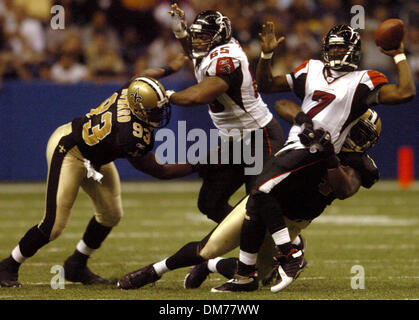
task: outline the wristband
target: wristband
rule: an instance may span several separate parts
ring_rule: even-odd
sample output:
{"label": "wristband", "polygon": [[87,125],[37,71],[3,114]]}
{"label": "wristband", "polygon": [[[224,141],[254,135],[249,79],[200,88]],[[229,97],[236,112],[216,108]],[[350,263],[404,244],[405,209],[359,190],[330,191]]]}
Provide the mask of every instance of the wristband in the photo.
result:
{"label": "wristband", "polygon": [[266,59],[267,60],[272,58],[273,54],[273,52],[268,53],[264,53],[262,50],[260,58],[261,57],[262,59]]}
{"label": "wristband", "polygon": [[163,77],[173,74],[175,72],[172,67],[168,66],[165,66],[161,68],[164,69],[164,73],[162,77]]}
{"label": "wristband", "polygon": [[188,34],[187,30],[185,29],[180,30],[182,31],[173,31],[173,32],[175,36],[175,38],[180,39],[185,38]]}
{"label": "wristband", "polygon": [[402,61],[405,60],[406,60],[406,55],[404,53],[400,53],[398,54],[393,57],[395,64],[397,64]]}
{"label": "wristband", "polygon": [[169,101],[170,99],[170,97],[176,92],[172,90],[166,90],[166,95],[168,99]]}

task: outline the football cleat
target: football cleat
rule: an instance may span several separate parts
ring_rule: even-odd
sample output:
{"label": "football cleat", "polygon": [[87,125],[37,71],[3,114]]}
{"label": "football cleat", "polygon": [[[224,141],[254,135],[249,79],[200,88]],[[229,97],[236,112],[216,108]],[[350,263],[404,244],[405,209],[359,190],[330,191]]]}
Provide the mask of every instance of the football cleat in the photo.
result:
{"label": "football cleat", "polygon": [[127,274],[120,279],[117,283],[118,288],[126,290],[133,289],[137,289],[142,287],[148,284],[153,283],[157,281],[161,278],[156,272],[152,264],[147,266],[140,269]]}
{"label": "football cleat", "polygon": [[304,254],[307,247],[306,239],[300,234],[296,237],[299,237],[300,241],[301,241],[299,245],[293,245],[297,250],[301,250]]}
{"label": "football cleat", "polygon": [[190,269],[188,274],[185,276],[184,283],[184,288],[187,289],[194,289],[199,288],[204,281],[205,281],[208,276],[210,272],[208,268],[208,262],[206,261],[202,263],[195,266]]}
{"label": "football cleat", "polygon": [[247,276],[243,276],[235,274],[233,278],[220,286],[211,289],[211,291],[216,293],[221,292],[248,292],[257,290],[258,288],[257,271]]}
{"label": "football cleat", "polygon": [[0,264],[0,287],[21,287],[21,284],[22,283],[18,282],[18,273],[16,272],[10,272],[7,267],[4,259]]}
{"label": "football cleat", "polygon": [[87,264],[83,262],[75,261],[70,256],[64,263],[64,272],[65,280],[73,282],[79,282],[84,285],[103,284],[110,284],[111,281],[103,278],[98,275],[93,273],[86,265]]}
{"label": "football cleat", "polygon": [[308,265],[304,257],[302,250],[297,250],[296,248],[292,248],[289,254],[285,255],[278,254],[273,260],[275,261],[273,270],[267,275],[263,281],[263,284],[266,285],[276,277],[276,283],[271,288],[271,292],[276,293],[282,290],[291,284],[294,280],[298,278],[303,269]]}

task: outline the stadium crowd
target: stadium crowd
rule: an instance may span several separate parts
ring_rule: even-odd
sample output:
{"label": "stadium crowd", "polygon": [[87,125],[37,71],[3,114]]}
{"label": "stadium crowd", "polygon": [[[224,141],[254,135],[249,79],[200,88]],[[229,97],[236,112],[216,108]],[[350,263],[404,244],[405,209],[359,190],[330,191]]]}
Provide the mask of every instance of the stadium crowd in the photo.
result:
{"label": "stadium crowd", "polygon": [[[93,81],[98,83],[121,81],[148,67],[165,65],[181,48],[171,32],[168,23],[169,1],[161,0],[13,0],[0,0],[0,82],[9,79],[28,81],[36,79],[64,83],[76,83],[82,81]],[[389,75],[393,74],[394,63],[384,55],[379,54],[374,42],[374,31],[381,21],[391,17],[400,17],[407,27],[405,46],[411,67],[419,83],[419,3],[414,0],[348,0],[344,1],[328,0],[205,0],[179,0],[178,4],[185,12],[189,25],[197,13],[205,9],[218,9],[231,19],[235,38],[239,40],[248,56],[252,66],[256,65],[260,52],[259,32],[264,21],[273,21],[279,34],[287,36],[285,43],[275,55],[274,71],[282,73],[288,72],[305,60],[313,57],[318,58],[321,51],[321,38],[334,24],[351,22],[351,7],[359,4],[365,8],[365,28],[362,32],[362,59],[361,66],[379,70]],[[64,29],[54,30],[49,23],[54,15],[51,11],[53,5],[62,5],[65,13]],[[191,76],[189,72],[184,72],[184,77]]]}

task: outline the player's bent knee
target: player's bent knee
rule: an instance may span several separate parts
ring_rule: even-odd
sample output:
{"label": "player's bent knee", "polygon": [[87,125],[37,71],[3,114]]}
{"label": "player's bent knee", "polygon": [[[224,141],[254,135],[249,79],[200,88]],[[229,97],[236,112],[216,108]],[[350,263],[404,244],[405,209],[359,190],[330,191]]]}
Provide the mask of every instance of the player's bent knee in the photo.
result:
{"label": "player's bent knee", "polygon": [[97,222],[104,226],[109,227],[115,227],[120,221],[123,215],[123,211],[121,210],[117,210],[110,213],[96,213],[95,215]]}
{"label": "player's bent knee", "polygon": [[227,203],[223,203],[220,205],[215,205],[216,201],[212,200],[213,201],[203,201],[199,199],[198,202],[198,209],[205,215],[210,219],[216,222],[216,223],[220,223],[231,210],[233,208]]}
{"label": "player's bent knee", "polygon": [[216,244],[212,243],[208,243],[200,250],[199,254],[202,258],[206,259],[206,260],[215,258],[223,254],[218,252],[222,252],[222,247]]}

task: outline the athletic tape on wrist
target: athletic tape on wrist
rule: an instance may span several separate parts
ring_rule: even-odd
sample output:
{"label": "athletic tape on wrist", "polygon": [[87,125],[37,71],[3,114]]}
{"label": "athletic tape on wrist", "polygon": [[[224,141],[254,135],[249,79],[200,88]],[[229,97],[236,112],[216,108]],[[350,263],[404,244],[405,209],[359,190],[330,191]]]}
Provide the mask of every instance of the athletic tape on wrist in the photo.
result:
{"label": "athletic tape on wrist", "polygon": [[397,64],[402,61],[407,59],[406,58],[406,57],[404,53],[402,53],[395,55],[393,58],[395,63]]}
{"label": "athletic tape on wrist", "polygon": [[261,58],[264,59],[271,59],[273,55],[273,52],[268,53],[264,53],[262,50],[261,54]]}

